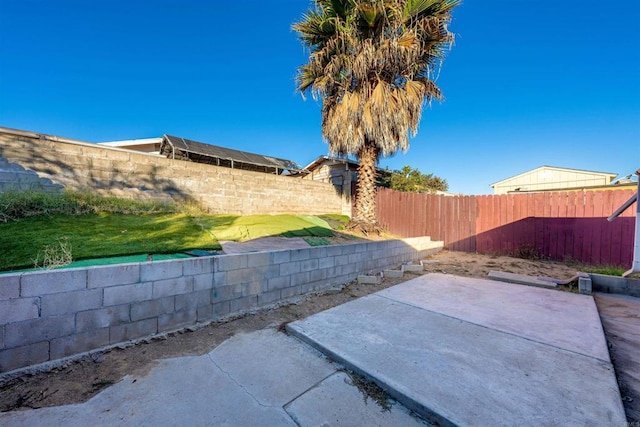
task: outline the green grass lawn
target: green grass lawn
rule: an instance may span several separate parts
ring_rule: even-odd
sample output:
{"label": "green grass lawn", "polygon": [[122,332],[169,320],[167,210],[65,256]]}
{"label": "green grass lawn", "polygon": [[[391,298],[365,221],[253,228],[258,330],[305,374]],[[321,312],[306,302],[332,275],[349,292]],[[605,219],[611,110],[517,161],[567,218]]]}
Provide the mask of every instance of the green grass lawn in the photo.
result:
{"label": "green grass lawn", "polygon": [[337,229],[348,217],[330,216],[325,219],[313,216],[273,215],[237,216],[175,213],[145,214],[97,213],[74,215],[33,216],[0,223],[0,271],[12,270],[32,267],[48,248],[64,246],[70,249],[73,260],[140,254],[157,254],[179,252],[195,249],[220,250],[219,240],[243,241],[266,236],[303,236],[326,237],[334,235],[328,221]]}
{"label": "green grass lawn", "polygon": [[301,237],[308,236],[329,237],[333,235],[330,225],[319,217],[309,216],[279,215],[253,215],[249,216],[236,217],[228,223],[223,225],[215,223],[217,217],[203,217],[201,220],[205,228],[211,231],[217,240],[243,241],[263,237],[272,236]]}

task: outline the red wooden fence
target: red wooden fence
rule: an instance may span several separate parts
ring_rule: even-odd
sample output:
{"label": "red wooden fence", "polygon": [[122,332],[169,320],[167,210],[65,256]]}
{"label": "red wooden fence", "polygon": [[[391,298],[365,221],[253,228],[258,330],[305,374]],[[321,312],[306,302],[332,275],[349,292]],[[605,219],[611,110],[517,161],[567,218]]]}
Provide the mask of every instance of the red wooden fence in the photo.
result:
{"label": "red wooden fence", "polygon": [[611,224],[605,219],[633,194],[633,190],[612,190],[532,193],[484,196],[445,196],[398,192],[380,187],[377,194],[377,212],[380,223],[391,232],[406,237],[429,235],[435,240],[444,240],[446,249],[462,251],[497,254],[521,254],[528,253],[557,260],[571,259],[593,265],[630,265],[633,257],[633,246],[635,209],[629,209]]}

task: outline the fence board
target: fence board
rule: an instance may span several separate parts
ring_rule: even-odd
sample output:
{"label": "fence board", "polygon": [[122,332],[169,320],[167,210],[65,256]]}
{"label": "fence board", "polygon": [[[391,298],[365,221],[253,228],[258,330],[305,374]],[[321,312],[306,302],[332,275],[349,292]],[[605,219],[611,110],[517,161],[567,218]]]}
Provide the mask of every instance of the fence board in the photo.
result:
{"label": "fence board", "polygon": [[612,192],[601,192],[603,200],[601,214],[603,218],[599,218],[601,225],[600,235],[601,239],[600,250],[600,259],[613,260],[611,248],[612,242],[612,233],[619,223],[620,222],[609,223],[605,218],[618,207],[613,207],[613,201]]}
{"label": "fence board", "polygon": [[[634,209],[629,209],[620,216],[621,220],[614,220],[613,222],[609,223],[612,228],[612,237],[611,252],[612,250],[611,264],[615,265],[619,265],[623,264],[625,254],[633,252],[632,240],[625,237],[627,235],[633,235],[634,229],[633,223],[622,218],[631,217],[631,211]],[[622,191],[615,191],[613,197],[613,201],[612,203],[615,209],[622,205],[628,198]]]}
{"label": "fence board", "polygon": [[[585,230],[589,227],[576,227],[574,231],[574,248],[572,257],[576,260],[584,262],[584,250]],[[576,220],[579,218],[584,218],[585,214],[586,198],[585,192],[583,191],[581,192],[577,192],[577,196],[575,208],[576,210],[575,216]]]}
{"label": "fence board", "polygon": [[574,232],[576,221],[576,203],[578,203],[579,192],[567,192],[566,205],[567,228],[564,235],[564,243],[565,259],[574,259],[573,251],[575,247],[575,232]]}
{"label": "fence board", "polygon": [[544,196],[541,194],[532,194],[534,201],[534,209],[533,213],[534,223],[534,236],[533,240],[534,246],[534,250],[542,256],[544,252],[544,234],[543,223],[542,219],[544,216],[543,203],[544,205]]}
{"label": "fence board", "polygon": [[593,226],[589,228],[592,230],[591,249],[591,263],[594,264],[598,262],[601,258],[602,240],[603,224],[595,218],[603,219],[603,199],[602,192],[592,192],[593,196]]}

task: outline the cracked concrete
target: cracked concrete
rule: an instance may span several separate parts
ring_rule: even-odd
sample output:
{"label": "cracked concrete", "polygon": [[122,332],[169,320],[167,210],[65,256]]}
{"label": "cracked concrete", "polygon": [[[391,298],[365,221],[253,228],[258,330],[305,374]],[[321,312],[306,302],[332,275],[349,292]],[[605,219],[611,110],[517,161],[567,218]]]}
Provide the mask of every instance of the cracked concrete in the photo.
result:
{"label": "cracked concrete", "polygon": [[[251,395],[258,396],[258,401],[265,406],[276,406],[281,407],[291,401],[293,397],[298,396],[334,372],[336,368],[331,364],[317,351],[300,345],[298,340],[273,330],[264,330],[261,335],[261,339],[267,341],[267,345],[261,345],[256,353],[256,337],[251,334],[236,335],[213,350],[209,355],[213,361],[222,371],[226,372],[246,389]],[[280,345],[271,345],[276,341]]]}
{"label": "cracked concrete", "polygon": [[209,354],[208,356],[209,358],[214,365],[224,374],[238,387],[241,389],[249,396],[260,406],[265,408],[269,407],[273,407],[274,406],[265,405],[260,402],[256,396],[255,396],[249,391],[240,383],[235,379],[233,377],[231,374],[218,366],[213,359],[212,360]]}
{"label": "cracked concrete", "polygon": [[69,427],[82,426],[143,425],[172,426],[209,426],[214,425],[237,426],[259,425],[272,426],[355,425],[351,420],[368,420],[367,425],[379,426],[414,425],[429,425],[416,417],[396,402],[389,412],[382,413],[382,409],[373,401],[363,399],[358,389],[342,381],[345,374],[318,352],[294,338],[270,328],[256,332],[236,335],[205,355],[162,360],[147,375],[129,376],[82,404],[0,413],[0,423],[3,427],[64,425]]}

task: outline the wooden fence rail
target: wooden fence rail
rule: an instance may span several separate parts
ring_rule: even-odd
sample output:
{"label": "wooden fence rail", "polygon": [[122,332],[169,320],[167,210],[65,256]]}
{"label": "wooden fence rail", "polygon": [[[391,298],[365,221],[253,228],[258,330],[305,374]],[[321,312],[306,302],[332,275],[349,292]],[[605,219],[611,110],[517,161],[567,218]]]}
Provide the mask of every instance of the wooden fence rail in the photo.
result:
{"label": "wooden fence rail", "polygon": [[406,237],[429,235],[435,240],[444,240],[446,249],[478,253],[536,255],[556,260],[570,259],[593,265],[613,265],[628,266],[632,263],[635,213],[631,208],[612,223],[605,219],[633,194],[633,190],[573,191],[481,196],[447,196],[398,192],[380,187],[377,193],[377,212],[380,223],[391,232]]}

